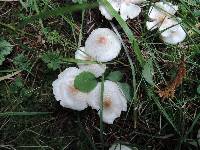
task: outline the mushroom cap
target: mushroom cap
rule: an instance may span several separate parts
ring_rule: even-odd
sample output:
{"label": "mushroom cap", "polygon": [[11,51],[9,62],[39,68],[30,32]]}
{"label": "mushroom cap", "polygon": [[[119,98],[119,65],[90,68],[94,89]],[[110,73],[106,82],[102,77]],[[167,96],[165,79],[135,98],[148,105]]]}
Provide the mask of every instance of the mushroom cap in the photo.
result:
{"label": "mushroom cap", "polygon": [[131,19],[135,18],[136,17],[140,14],[141,10],[141,8],[137,5],[134,4],[130,2],[129,3],[125,2],[121,3],[120,11],[120,15],[122,18],[122,19],[126,21],[126,20],[130,18]]}
{"label": "mushroom cap", "polygon": [[[120,10],[120,14],[123,20],[124,19],[125,21],[130,18],[131,19],[135,18],[136,17],[140,14],[141,10],[142,9],[138,6],[134,4],[139,4],[145,1],[146,0],[108,0],[108,1],[117,12]],[[105,16],[106,19],[111,20],[112,20],[113,17],[112,17],[107,9],[104,5],[100,5],[99,7],[99,11],[100,10],[102,15]]]}
{"label": "mushroom cap", "polygon": [[[183,29],[182,27],[176,19],[172,18],[166,18],[163,22],[159,29],[160,32],[161,30],[161,39],[165,42],[169,44],[177,44],[183,41],[186,37],[186,33]],[[179,17],[178,19],[180,20]]]}
{"label": "mushroom cap", "polygon": [[[121,111],[126,111],[127,109],[127,102],[124,96],[120,90],[117,84],[114,82],[106,80],[104,83],[103,104],[103,120],[105,123],[112,124],[116,118],[120,117],[121,113]],[[100,115],[100,111],[101,101],[101,83],[98,83],[98,84],[93,91],[89,93],[88,98],[88,105],[97,110],[99,115]]]}
{"label": "mushroom cap", "polygon": [[97,78],[101,76],[103,76],[101,75],[105,72],[106,68],[106,65],[104,64],[92,64],[90,65],[79,65],[80,70],[90,72],[94,74],[96,78],[97,76]]}
{"label": "mushroom cap", "polygon": [[[107,9],[104,5],[100,4],[99,6],[99,10],[100,10],[102,15],[105,16],[106,19],[111,20],[112,20],[113,17],[112,17]],[[117,12],[119,11],[120,7],[120,0],[108,0],[108,1]]]}
{"label": "mushroom cap", "polygon": [[151,31],[157,28],[161,25],[161,22],[157,20],[153,20],[155,21],[147,21],[146,24],[147,30],[151,30]]}
{"label": "mushroom cap", "polygon": [[155,11],[154,13],[152,9],[151,15],[150,13],[149,16],[151,18],[155,16],[156,18],[155,14],[156,16],[155,12],[159,12],[158,11],[163,13],[168,16],[173,15],[177,12],[178,8],[178,6],[176,5],[171,4],[173,3],[167,2],[156,2],[155,5],[156,7],[153,6],[153,8]]}
{"label": "mushroom cap", "polygon": [[[91,72],[92,73],[97,77],[99,77],[105,72],[106,68],[106,64],[89,64],[79,63],[78,65],[80,70],[85,71]],[[76,59],[85,60],[85,61],[88,60],[92,60],[92,58],[88,55],[85,53],[85,49],[84,47],[80,47],[75,53],[75,57]]]}
{"label": "mushroom cap", "polygon": [[122,145],[118,143],[114,144],[108,149],[111,150],[133,150],[131,148],[125,145]]}
{"label": "mushroom cap", "polygon": [[65,69],[63,72],[58,75],[58,79],[57,79],[52,83],[53,89],[53,93],[57,101],[60,101],[60,105],[64,107],[80,111],[86,108],[87,108],[87,94],[85,93],[80,92],[79,90],[75,89],[74,84],[74,80],[77,75],[81,73],[81,72],[78,68],[72,67]]}
{"label": "mushroom cap", "polygon": [[174,15],[178,9],[178,6],[172,4],[168,2],[157,2],[156,1],[155,6],[151,6],[149,10],[148,15],[151,20],[152,21],[147,21],[146,24],[148,30],[153,30],[160,27],[162,23],[166,17],[171,17],[171,15]]}
{"label": "mushroom cap", "polygon": [[120,52],[121,48],[121,43],[119,39],[115,33],[111,30],[107,28],[99,28],[92,31],[92,32],[87,39],[85,43],[85,52],[89,55],[96,60],[100,62],[105,62],[110,61],[118,56]]}
{"label": "mushroom cap", "polygon": [[[147,0],[128,0],[132,3],[135,4],[139,4],[145,2]],[[127,0],[125,0],[125,1],[126,1]]]}

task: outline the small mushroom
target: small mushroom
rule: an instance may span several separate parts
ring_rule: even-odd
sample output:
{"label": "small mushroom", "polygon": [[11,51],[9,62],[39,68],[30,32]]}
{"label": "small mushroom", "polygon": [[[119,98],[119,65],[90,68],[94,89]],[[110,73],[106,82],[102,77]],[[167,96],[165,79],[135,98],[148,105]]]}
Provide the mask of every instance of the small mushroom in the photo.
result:
{"label": "small mushroom", "polygon": [[[141,8],[136,4],[139,4],[145,1],[146,0],[108,0],[108,1],[117,12],[120,11],[120,15],[122,18],[122,19],[126,21],[128,19],[132,19],[136,17],[140,14],[141,10]],[[112,20],[113,17],[111,16],[109,12],[105,6],[101,5],[100,4],[99,8],[101,12],[101,14],[105,16],[106,19],[111,20]]]}
{"label": "small mushroom", "polygon": [[108,149],[111,150],[133,150],[131,148],[125,145],[120,144],[118,143],[119,144],[114,144]]}
{"label": "small mushroom", "polygon": [[83,110],[88,107],[87,101],[87,94],[80,91],[74,87],[74,80],[77,75],[81,73],[81,72],[78,68],[72,67],[66,68],[63,72],[58,75],[58,79],[57,79],[52,83],[53,89],[53,93],[57,101],[60,101],[60,105],[64,107],[80,111]]}
{"label": "small mushroom", "polygon": [[85,43],[85,52],[90,56],[96,60],[100,62],[105,62],[110,61],[118,56],[120,52],[121,48],[121,43],[119,39],[115,33],[111,30],[107,28],[99,28],[92,31],[92,32],[87,39]]}
{"label": "small mushroom", "polygon": [[[116,118],[120,117],[121,113],[121,111],[126,111],[127,109],[127,101],[123,94],[119,88],[117,84],[111,81],[106,80],[104,83],[103,103],[103,120],[105,123],[112,124]],[[97,110],[99,115],[100,115],[101,97],[101,83],[98,83],[98,84],[93,91],[89,93],[88,98],[88,105]]]}
{"label": "small mushroom", "polygon": [[165,20],[163,19],[170,17],[175,14],[178,9],[178,6],[171,4],[173,3],[165,2],[156,2],[153,7],[152,5],[149,10],[148,15],[150,19],[150,21],[147,21],[146,24],[148,30],[153,30],[160,27],[161,26],[163,21]]}
{"label": "small mushroom", "polygon": [[[102,15],[105,16],[106,19],[111,20],[112,20],[113,17],[112,16],[104,5],[100,4],[99,7],[99,9]],[[108,1],[117,12],[119,11],[120,7],[120,0],[108,0]]]}
{"label": "small mushroom", "polygon": [[177,20],[181,21],[181,19],[179,18],[177,19],[171,18],[169,19],[165,19],[159,29],[159,30],[161,33],[161,39],[165,42],[169,44],[177,44],[183,41],[186,37],[186,33],[182,27]]}
{"label": "small mushroom", "polygon": [[139,15],[141,11],[141,8],[136,4],[139,4],[145,1],[143,0],[121,0],[120,13],[120,14],[122,18],[122,19],[126,21],[128,19],[133,19]]}
{"label": "small mushroom", "polygon": [[[79,69],[83,71],[87,71],[92,73],[97,77],[99,77],[105,72],[106,68],[106,64],[90,64],[78,63]],[[90,56],[86,54],[85,49],[84,47],[80,47],[75,53],[75,58],[78,59],[82,60],[89,61],[89,60],[94,61],[91,56]]]}

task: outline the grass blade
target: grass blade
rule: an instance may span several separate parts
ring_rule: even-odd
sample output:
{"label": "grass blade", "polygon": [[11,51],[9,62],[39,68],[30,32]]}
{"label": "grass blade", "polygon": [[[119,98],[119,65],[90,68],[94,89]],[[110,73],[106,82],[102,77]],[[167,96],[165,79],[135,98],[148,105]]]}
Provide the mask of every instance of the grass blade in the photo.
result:
{"label": "grass blade", "polygon": [[187,132],[185,136],[186,139],[187,137],[192,131],[194,127],[198,122],[200,118],[200,112],[195,118],[191,126]]}
{"label": "grass blade", "polygon": [[51,16],[58,16],[68,13],[70,13],[86,9],[94,8],[98,6],[98,3],[85,3],[85,4],[69,5],[68,5],[64,7],[59,7],[53,10],[46,10],[42,12],[39,13],[39,14],[29,17],[22,22],[21,25],[24,25],[28,23],[34,22],[35,20],[47,18]]}
{"label": "grass blade", "polygon": [[90,135],[87,133],[81,123],[80,116],[79,112],[78,114],[78,118],[77,116],[78,120],[78,124],[82,133],[84,134],[87,139],[87,142],[88,140],[89,144],[91,144],[91,145],[93,149],[93,150],[97,150],[96,145],[95,147],[95,143],[93,143],[93,142]]}
{"label": "grass blade", "polygon": [[159,109],[161,111],[163,115],[172,126],[176,132],[180,135],[180,133],[178,129],[168,114],[162,106],[157,97],[155,96],[153,91],[151,91],[153,90],[147,87],[147,93],[149,98],[153,100]]}
{"label": "grass blade", "polygon": [[104,149],[104,145],[103,130],[104,130],[103,127],[103,100],[104,96],[103,98],[104,90],[104,75],[102,76],[101,89],[101,98],[100,96],[101,101],[100,104],[101,102],[100,107],[100,136],[102,147],[102,149]]}
{"label": "grass blade", "polygon": [[22,70],[18,71],[17,71],[2,77],[0,77],[0,81],[2,81],[8,79],[9,79],[14,76],[20,73],[21,71]]}
{"label": "grass blade", "polygon": [[0,117],[9,116],[28,116],[43,115],[47,115],[53,113],[51,112],[3,112],[5,113],[0,113]]}
{"label": "grass blade", "polygon": [[[120,35],[115,26],[111,23],[111,24],[113,28],[113,29],[118,36],[118,37],[120,40],[127,56],[131,69],[132,77],[132,78],[133,94],[134,92],[133,97],[131,100],[130,108],[129,109],[127,114],[128,114],[132,105],[133,105],[134,109],[134,117],[133,115],[134,119],[134,128],[138,127],[135,125],[137,125],[136,121],[137,123],[137,113],[135,107],[136,109],[137,98],[137,94],[136,85],[137,87],[136,78],[135,68],[134,66],[130,56],[128,52],[128,50],[125,45],[125,44],[122,39]],[[127,116],[126,117],[127,119]]]}

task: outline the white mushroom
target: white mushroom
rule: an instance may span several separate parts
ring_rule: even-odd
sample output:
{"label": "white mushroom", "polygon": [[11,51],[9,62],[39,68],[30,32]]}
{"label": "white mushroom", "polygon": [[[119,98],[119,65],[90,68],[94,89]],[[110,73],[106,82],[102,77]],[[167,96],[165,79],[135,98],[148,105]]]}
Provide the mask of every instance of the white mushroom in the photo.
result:
{"label": "white mushroom", "polygon": [[[102,15],[105,16],[106,19],[111,20],[112,20],[113,17],[112,17],[107,9],[104,5],[100,4],[99,6],[99,10],[100,10]],[[120,7],[120,0],[108,0],[108,1],[117,12],[119,11]]]}
{"label": "white mushroom", "polygon": [[[89,64],[79,63],[78,65],[80,69],[80,70],[85,71],[91,72],[92,73],[97,77],[101,76],[105,71],[106,69],[106,64]],[[78,59],[82,60],[89,61],[89,60],[94,61],[90,56],[86,54],[85,49],[84,47],[80,47],[75,53],[75,58]]]}
{"label": "white mushroom", "polygon": [[87,93],[83,93],[78,90],[74,87],[74,80],[77,75],[81,73],[81,72],[78,68],[72,67],[65,69],[63,72],[58,75],[58,79],[57,79],[52,83],[53,89],[53,93],[57,101],[60,101],[60,105],[61,105],[64,107],[80,111],[86,108],[87,108]]}
{"label": "white mushroom", "polygon": [[122,19],[126,21],[128,19],[132,19],[136,17],[140,14],[141,10],[141,8],[137,5],[135,4],[138,4],[144,1],[145,0],[121,0],[120,13],[120,14],[122,18]]}
{"label": "white mushroom", "polygon": [[147,21],[146,24],[148,30],[153,30],[160,27],[165,18],[168,18],[175,14],[178,9],[178,6],[172,4],[168,2],[156,2],[154,6],[151,6],[149,11],[148,14],[149,17],[151,21]]}
{"label": "white mushroom", "polygon": [[[139,4],[145,1],[146,0],[108,0],[108,1],[117,12],[120,11],[120,16],[121,14],[122,19],[126,20],[125,21],[130,18],[131,19],[135,18],[136,17],[140,14],[141,10],[141,8],[136,4]],[[106,19],[111,20],[112,20],[113,17],[110,14],[105,6],[101,5],[100,4],[99,8],[102,14],[103,15],[104,15]]]}
{"label": "white mushroom", "polygon": [[[173,18],[169,18],[171,19],[165,19],[159,29],[159,30],[161,33],[161,39],[165,42],[169,44],[177,44],[183,41],[186,37],[186,33],[181,26],[177,20]],[[181,21],[180,18],[179,21]]]}
{"label": "white mushroom", "polygon": [[[186,38],[186,34],[185,32],[179,23],[182,20],[178,18],[177,19],[173,18],[173,16],[176,12],[178,10],[178,6],[172,4],[168,2],[158,2],[154,4],[156,5],[155,6],[151,6],[148,15],[151,20],[152,21],[147,21],[146,24],[148,30],[153,30],[157,28],[159,28],[159,30],[161,33],[161,39],[165,42],[169,44],[177,44],[181,42]],[[178,19],[179,21],[179,22],[177,21]]]}
{"label": "white mushroom", "polygon": [[96,60],[100,62],[105,62],[110,61],[115,58],[117,57],[120,52],[121,48],[121,43],[119,39],[115,33],[111,30],[107,28],[99,28],[92,31],[92,32],[87,39],[85,43],[85,52],[90,56]]}
{"label": "white mushroom", "polygon": [[[103,120],[104,122],[109,124],[113,124],[113,121],[121,115],[121,111],[126,111],[127,109],[127,101],[117,85],[117,84],[111,81],[106,80],[104,83],[103,103]],[[100,115],[101,97],[101,83],[98,83],[98,84],[93,91],[89,93],[88,98],[88,105],[97,110],[99,115]]]}
{"label": "white mushroom", "polygon": [[119,144],[114,144],[108,149],[111,150],[133,150],[131,148],[125,145]]}

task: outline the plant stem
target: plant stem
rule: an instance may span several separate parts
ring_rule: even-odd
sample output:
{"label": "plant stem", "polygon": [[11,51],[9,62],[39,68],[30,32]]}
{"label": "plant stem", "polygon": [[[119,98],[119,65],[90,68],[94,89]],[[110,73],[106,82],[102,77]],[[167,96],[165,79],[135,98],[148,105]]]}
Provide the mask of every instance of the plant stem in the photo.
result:
{"label": "plant stem", "polygon": [[100,101],[101,99],[100,108],[100,137],[102,146],[102,150],[104,149],[104,145],[103,132],[103,100],[104,86],[104,75],[102,76],[101,89],[101,94]]}

